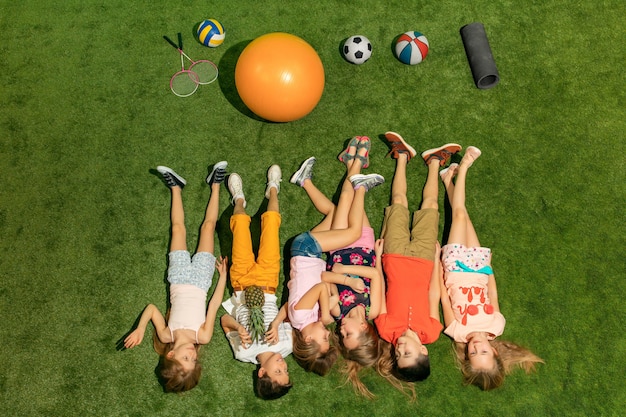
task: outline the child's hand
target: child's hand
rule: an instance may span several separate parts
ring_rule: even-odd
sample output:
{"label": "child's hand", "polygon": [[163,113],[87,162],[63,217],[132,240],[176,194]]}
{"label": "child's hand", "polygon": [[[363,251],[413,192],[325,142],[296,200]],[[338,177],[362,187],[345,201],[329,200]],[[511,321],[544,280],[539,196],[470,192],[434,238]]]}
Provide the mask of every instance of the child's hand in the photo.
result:
{"label": "child's hand", "polygon": [[344,265],[338,262],[332,265],[332,272],[340,274],[343,274],[344,269]]}
{"label": "child's hand", "polygon": [[346,281],[347,285],[351,287],[355,292],[359,293],[363,293],[365,290],[365,285],[362,279],[356,278],[348,277]]}
{"label": "child's hand", "polygon": [[339,298],[338,294],[331,294],[329,298],[329,303],[331,310],[331,314],[333,311],[334,306],[338,305],[339,301]]}
{"label": "child's hand", "polygon": [[124,341],[124,346],[126,349],[130,349],[138,345],[142,342],[144,335],[145,330],[143,329],[137,328],[126,337]]}
{"label": "child's hand", "polygon": [[265,334],[265,339],[266,343],[273,345],[277,343],[278,343],[279,339],[278,332],[278,324],[273,321],[270,325],[269,328]]}
{"label": "child's hand", "polygon": [[380,255],[381,257],[383,253],[384,241],[384,239],[381,238],[376,240],[374,250],[375,248],[375,253],[377,257],[377,259],[380,259]]}
{"label": "child's hand", "polygon": [[220,276],[220,277],[224,277],[227,275],[228,269],[228,259],[229,258],[220,256],[216,263],[216,268]]}
{"label": "child's hand", "polygon": [[252,340],[250,335],[246,329],[245,328],[245,327],[240,325],[237,331],[241,341],[242,346],[247,349],[252,343]]}

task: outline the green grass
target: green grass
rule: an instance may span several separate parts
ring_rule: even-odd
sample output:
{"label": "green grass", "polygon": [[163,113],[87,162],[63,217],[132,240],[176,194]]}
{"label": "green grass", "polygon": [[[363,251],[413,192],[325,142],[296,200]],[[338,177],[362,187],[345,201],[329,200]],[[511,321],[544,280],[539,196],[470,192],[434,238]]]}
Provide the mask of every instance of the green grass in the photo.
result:
{"label": "green grass", "polygon": [[[626,121],[624,80],[626,9],[622,1],[410,1],[224,2],[0,1],[0,171],[0,253],[0,336],[4,346],[0,362],[0,412],[4,415],[212,415],[456,415],[469,414],[490,416],[589,415],[618,416],[626,400],[623,384],[626,342],[623,335],[625,183],[623,146]],[[512,374],[501,389],[488,393],[462,386],[445,336],[431,346],[433,374],[417,387],[418,403],[411,403],[371,371],[362,376],[377,398],[371,402],[355,396],[336,370],[324,379],[304,372],[289,358],[294,388],[286,397],[270,403],[254,398],[251,387],[252,366],[236,362],[219,328],[211,344],[202,348],[203,377],[198,387],[185,395],[163,395],[153,373],[158,360],[147,339],[133,351],[116,351],[116,344],[149,301],[165,309],[166,252],[169,241],[169,192],[149,170],[160,164],[170,165],[189,180],[184,194],[190,247],[194,244],[210,190],[203,183],[207,166],[224,158],[242,176],[251,214],[261,206],[266,168],[278,162],[287,178],[307,156],[317,156],[316,181],[323,192],[334,195],[343,170],[336,157],[348,137],[366,134],[374,139],[371,170],[391,179],[394,166],[379,135],[390,129],[399,132],[420,151],[450,141],[481,147],[483,155],[470,172],[468,206],[482,242],[493,249],[501,306],[508,323],[503,337],[528,346],[547,361],[534,375]],[[250,116],[237,97],[233,72],[239,53],[253,38],[277,30],[304,37],[318,52],[327,72],[324,94],[317,108],[305,118],[286,124],[264,123]],[[168,80],[179,64],[177,53],[160,38],[183,31],[189,55],[214,60],[220,67],[219,83],[200,87],[196,95],[182,100],[169,91]],[[474,87],[458,29],[474,20],[484,23],[502,81],[486,92]],[[302,191],[284,181],[280,196],[283,216],[282,243],[314,225],[320,219]],[[391,56],[391,40],[399,33],[415,29],[427,34],[432,49],[419,66],[404,66]],[[367,35],[374,45],[373,59],[361,66],[348,65],[338,53],[340,41],[356,33]],[[227,27],[225,44],[210,50],[193,41],[193,26],[213,16]],[[369,193],[365,206],[377,232],[390,194],[388,184]],[[419,162],[410,164],[411,206],[417,206],[426,170]],[[222,192],[218,252],[228,254],[228,194]]]}

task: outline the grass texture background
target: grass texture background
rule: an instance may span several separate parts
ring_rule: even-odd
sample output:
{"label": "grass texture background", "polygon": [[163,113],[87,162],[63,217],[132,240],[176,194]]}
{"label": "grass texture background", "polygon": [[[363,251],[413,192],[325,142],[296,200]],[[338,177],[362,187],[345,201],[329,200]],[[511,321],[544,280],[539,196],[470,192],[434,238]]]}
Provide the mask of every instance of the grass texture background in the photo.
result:
{"label": "grass texture background", "polygon": [[[0,414],[8,416],[314,415],[358,415],[617,416],[623,412],[626,341],[623,334],[625,284],[624,239],[626,180],[624,173],[626,6],[619,0],[421,1],[169,1],[0,1],[0,236],[0,339]],[[315,180],[324,193],[334,195],[344,170],[335,157],[352,135],[373,137],[371,171],[383,174],[389,181],[367,195],[366,208],[378,234],[394,168],[380,135],[388,130],[398,131],[420,151],[450,141],[481,147],[483,155],[470,172],[467,203],[482,242],[493,249],[501,306],[508,323],[503,337],[529,347],[547,361],[531,376],[516,371],[499,390],[487,392],[461,385],[460,373],[454,368],[450,342],[443,336],[431,347],[432,377],[417,386],[418,401],[413,404],[372,372],[363,372],[364,381],[377,396],[372,402],[355,396],[336,369],[325,378],[305,373],[289,358],[294,388],[286,397],[270,403],[254,398],[251,385],[252,366],[236,362],[219,327],[211,344],[202,348],[203,377],[198,387],[185,395],[163,395],[153,372],[157,362],[147,333],[143,345],[131,351],[116,351],[116,341],[128,331],[144,306],[151,301],[164,310],[169,226],[169,191],[150,170],[160,164],[171,166],[189,181],[184,193],[190,247],[194,247],[209,191],[203,183],[209,165],[224,158],[243,178],[250,214],[261,209],[267,167],[280,163],[286,180],[306,157],[317,156]],[[252,39],[278,30],[304,37],[318,52],[327,72],[325,90],[319,105],[309,116],[291,123],[266,123],[253,118],[238,99],[233,76],[238,55]],[[220,70],[219,81],[182,100],[169,92],[168,79],[179,66],[178,54],[160,38],[182,31],[189,56],[216,61]],[[486,91],[475,89],[459,33],[461,26],[476,21],[484,23],[501,78],[500,85]],[[280,196],[283,221],[280,240],[284,243],[321,220],[303,191],[284,181]],[[432,45],[427,59],[417,67],[400,64],[390,53],[393,37],[408,30],[420,30]],[[360,67],[346,63],[338,52],[341,41],[354,33],[366,35],[375,46],[371,60]],[[212,50],[193,40],[193,26],[211,16],[226,26],[225,44]],[[228,193],[222,188],[217,253],[229,254]],[[416,208],[427,169],[417,159],[409,165],[410,205]]]}

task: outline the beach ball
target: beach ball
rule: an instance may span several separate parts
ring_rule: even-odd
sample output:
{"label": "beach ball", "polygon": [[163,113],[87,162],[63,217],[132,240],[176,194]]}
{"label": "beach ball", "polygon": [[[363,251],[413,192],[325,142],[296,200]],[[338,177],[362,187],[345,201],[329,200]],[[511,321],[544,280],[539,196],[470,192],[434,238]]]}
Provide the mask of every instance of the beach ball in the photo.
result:
{"label": "beach ball", "polygon": [[402,34],[396,39],[395,50],[396,58],[405,64],[412,65],[418,64],[427,56],[429,49],[429,44],[427,38],[422,33],[415,31],[409,31]]}
{"label": "beach ball", "polygon": [[222,44],[224,40],[225,36],[225,32],[223,27],[221,23],[214,19],[207,19],[200,23],[197,30],[197,35],[200,42],[204,45],[210,47],[216,47]]}
{"label": "beach ball", "polygon": [[324,68],[315,48],[299,37],[288,33],[276,32],[260,36],[246,46],[239,57],[235,69],[235,84],[239,95],[244,104],[259,117],[274,122],[287,122],[299,119],[307,115],[316,107],[322,96],[325,80]]}

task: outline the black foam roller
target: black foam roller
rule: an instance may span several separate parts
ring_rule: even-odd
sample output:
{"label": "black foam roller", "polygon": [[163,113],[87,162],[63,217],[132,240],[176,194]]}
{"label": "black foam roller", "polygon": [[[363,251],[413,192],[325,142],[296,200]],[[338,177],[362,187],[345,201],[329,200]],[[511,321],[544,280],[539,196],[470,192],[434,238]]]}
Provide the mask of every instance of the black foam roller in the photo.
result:
{"label": "black foam roller", "polygon": [[499,83],[499,75],[491,50],[483,24],[476,22],[463,26],[460,30],[461,35],[468,61],[474,80],[476,87],[480,89],[488,89],[493,87]]}

